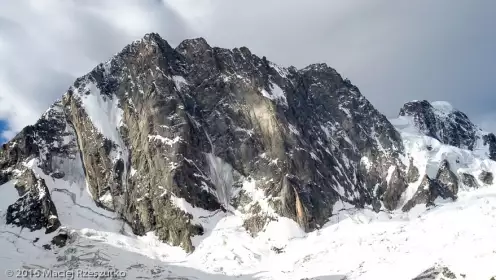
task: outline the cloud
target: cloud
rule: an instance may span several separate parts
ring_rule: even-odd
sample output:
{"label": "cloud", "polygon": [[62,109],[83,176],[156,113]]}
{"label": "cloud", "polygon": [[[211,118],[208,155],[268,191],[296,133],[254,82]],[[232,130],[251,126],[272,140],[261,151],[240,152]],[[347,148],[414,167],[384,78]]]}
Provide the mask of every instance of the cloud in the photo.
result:
{"label": "cloud", "polygon": [[496,97],[494,90],[496,35],[496,18],[491,14],[496,8],[496,2],[487,0],[473,2],[445,0],[435,1],[422,0],[414,2],[394,1],[339,1],[317,0],[309,2],[295,0],[273,1],[256,0],[246,1],[216,0],[152,0],[134,1],[33,0],[29,1],[5,1],[0,12],[0,119],[8,119],[11,133],[34,121],[47,107],[66,90],[76,77],[83,75],[100,62],[105,60],[125,45],[149,32],[158,32],[173,45],[186,38],[203,36],[213,45],[224,47],[248,46],[254,53],[286,66],[293,65],[300,67],[317,62],[326,62],[358,86],[364,95],[379,109],[388,116],[396,115],[402,104],[413,99],[446,100],[475,119],[490,124],[495,108]]}
{"label": "cloud", "polygon": [[172,43],[176,43],[193,32],[183,20],[175,12],[159,1],[130,1],[126,0],[94,1],[30,0],[32,1],[4,1],[0,10],[0,118],[8,121],[9,128],[3,132],[3,137],[10,138],[26,125],[34,123],[55,99],[59,98],[76,78],[88,72],[95,66],[123,48],[127,44],[149,32],[158,32],[169,39]]}

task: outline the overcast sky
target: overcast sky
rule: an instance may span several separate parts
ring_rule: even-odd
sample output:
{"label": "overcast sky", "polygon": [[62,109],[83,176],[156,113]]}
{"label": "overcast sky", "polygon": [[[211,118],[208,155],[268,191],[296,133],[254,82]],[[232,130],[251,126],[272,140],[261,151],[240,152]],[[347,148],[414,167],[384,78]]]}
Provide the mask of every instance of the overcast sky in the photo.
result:
{"label": "overcast sky", "polygon": [[185,38],[204,37],[212,45],[229,48],[247,46],[255,53],[283,66],[303,67],[311,63],[325,62],[353,82],[376,107],[389,117],[396,115],[403,103],[417,99],[449,101],[486,129],[496,131],[496,67],[496,0],[461,1],[453,0],[389,1],[377,0],[347,1],[252,0],[248,1],[212,0],[0,0],[0,125],[0,132],[3,138],[10,138],[26,125],[34,123],[55,99],[59,98],[76,79],[123,48],[127,44],[149,32],[157,32],[174,46]]}

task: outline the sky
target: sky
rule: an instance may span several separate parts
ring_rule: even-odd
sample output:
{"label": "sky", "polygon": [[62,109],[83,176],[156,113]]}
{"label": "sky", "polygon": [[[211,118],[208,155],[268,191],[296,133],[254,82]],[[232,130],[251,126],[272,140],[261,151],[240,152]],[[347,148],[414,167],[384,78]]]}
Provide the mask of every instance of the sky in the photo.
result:
{"label": "sky", "polygon": [[25,126],[34,123],[49,106],[66,91],[76,78],[85,74],[99,63],[108,59],[127,44],[149,32],[157,32],[173,46],[187,38],[204,37],[211,45],[229,48],[246,46],[253,52],[283,66],[293,65],[300,68],[312,63],[325,62],[354,83],[376,108],[389,117],[394,117],[405,102],[424,99],[448,101],[485,129],[496,132],[496,69],[496,18],[493,14],[496,9],[496,1],[489,0],[467,1],[460,0],[414,1],[358,0],[354,1],[318,0],[303,1],[295,0],[252,0],[248,1],[212,0],[0,0],[0,141],[11,138]]}
{"label": "sky", "polygon": [[[0,120],[0,131],[2,131],[6,130],[8,126],[6,122],[2,120]],[[4,138],[1,134],[0,137],[0,144],[6,142],[7,140],[8,139]]]}

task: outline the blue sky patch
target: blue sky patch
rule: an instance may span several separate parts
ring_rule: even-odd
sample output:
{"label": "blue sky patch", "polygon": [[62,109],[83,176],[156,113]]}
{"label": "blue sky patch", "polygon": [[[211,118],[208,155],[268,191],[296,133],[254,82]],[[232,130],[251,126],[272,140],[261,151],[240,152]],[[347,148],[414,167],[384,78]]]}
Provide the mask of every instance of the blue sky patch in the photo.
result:
{"label": "blue sky patch", "polygon": [[0,118],[0,144],[1,144],[7,141],[7,139],[3,138],[2,135],[5,130],[7,130],[8,126],[7,122],[5,120],[1,120]]}

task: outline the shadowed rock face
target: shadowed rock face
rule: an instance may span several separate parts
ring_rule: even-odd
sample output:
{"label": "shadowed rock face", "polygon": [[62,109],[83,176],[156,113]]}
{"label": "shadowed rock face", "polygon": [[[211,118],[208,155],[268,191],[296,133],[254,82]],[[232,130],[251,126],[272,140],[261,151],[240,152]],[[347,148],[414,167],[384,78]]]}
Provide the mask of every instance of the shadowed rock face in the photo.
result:
{"label": "shadowed rock face", "polygon": [[484,184],[489,185],[493,184],[493,174],[490,172],[486,171],[482,171],[479,176],[479,178]]}
{"label": "shadowed rock face", "polygon": [[31,170],[26,170],[23,174],[19,176],[18,181],[15,185],[20,197],[14,204],[8,206],[6,216],[6,223],[15,225],[23,228],[27,228],[33,231],[45,228],[45,233],[50,233],[59,228],[60,224],[55,206],[52,201],[48,190],[43,179],[37,179]]}
{"label": "shadowed rock face", "polygon": [[441,164],[435,179],[432,179],[425,175],[420,184],[416,192],[412,198],[403,206],[402,211],[406,212],[418,204],[434,205],[434,201],[439,197],[445,199],[449,198],[453,200],[457,200],[458,184],[458,179],[454,173],[450,169],[449,163],[445,160]]}
{"label": "shadowed rock face", "polygon": [[419,178],[420,176],[418,168],[414,165],[413,160],[413,158],[410,158],[410,162],[407,174],[407,182],[410,183],[416,182]]}
{"label": "shadowed rock face", "polygon": [[437,173],[437,174],[436,178],[441,185],[443,185],[443,188],[448,190],[449,192],[455,196],[458,192],[459,187],[458,184],[458,178],[450,169],[449,161],[445,160],[441,162],[441,165]]}
{"label": "shadowed rock face", "polygon": [[434,138],[445,144],[469,150],[480,149],[487,149],[489,158],[496,161],[496,136],[492,133],[483,132],[479,127],[472,123],[468,117],[462,112],[452,108],[437,108],[424,99],[423,101],[415,101],[406,103],[400,111],[399,115],[412,117],[415,125],[419,131],[426,135]]}
{"label": "shadowed rock face", "polygon": [[402,211],[406,212],[411,210],[412,208],[418,204],[427,204],[427,205],[431,204],[433,200],[433,196],[432,191],[434,187],[433,186],[434,182],[426,175],[425,175],[420,184],[416,192],[412,198],[403,206]]}
{"label": "shadowed rock face", "polygon": [[[174,49],[156,34],[147,34],[144,38],[129,45],[109,61],[77,80],[64,96],[51,107],[35,125],[27,127],[0,152],[1,183],[16,177],[9,171],[15,168],[23,169],[22,163],[35,157],[42,172],[55,178],[64,178],[71,175],[64,162],[81,160],[88,187],[97,205],[119,213],[138,235],[154,230],[161,239],[190,251],[194,249],[189,237],[203,233],[202,226],[193,221],[195,216],[177,205],[178,199],[194,207],[214,212],[237,209],[246,214],[245,226],[254,234],[263,229],[265,223],[279,216],[290,217],[308,231],[323,225],[331,215],[335,201],[342,200],[360,207],[374,203],[374,209],[381,207],[379,200],[386,209],[395,209],[407,185],[405,167],[399,159],[404,152],[400,135],[387,120],[363,97],[358,89],[325,64],[314,64],[302,69],[280,67],[253,54],[245,47],[231,50],[212,47],[202,38],[186,40]],[[266,205],[254,198],[253,188],[263,194]],[[410,181],[419,171],[410,170]]]}
{"label": "shadowed rock face", "polygon": [[478,188],[479,186],[479,185],[476,180],[474,176],[470,174],[464,173],[461,174],[462,183],[466,186],[472,188]]}
{"label": "shadowed rock face", "polygon": [[442,280],[459,279],[463,279],[466,277],[462,274],[458,275],[451,271],[448,267],[442,266],[436,266],[431,268],[430,268],[425,271],[418,276],[412,279],[413,280]]}

